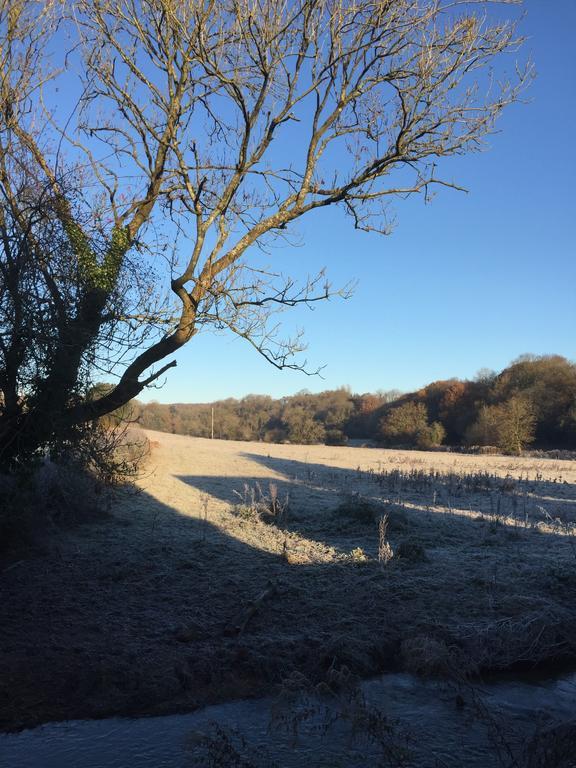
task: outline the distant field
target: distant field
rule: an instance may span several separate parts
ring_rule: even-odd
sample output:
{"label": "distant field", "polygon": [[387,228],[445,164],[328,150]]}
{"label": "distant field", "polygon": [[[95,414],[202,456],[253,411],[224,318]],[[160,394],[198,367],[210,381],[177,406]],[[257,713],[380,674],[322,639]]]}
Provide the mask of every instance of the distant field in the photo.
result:
{"label": "distant field", "polygon": [[488,671],[576,658],[576,462],[341,447],[282,445],[221,441],[147,432],[152,449],[136,495],[128,495],[113,512],[112,518],[65,533],[24,565],[15,564],[4,575],[3,625],[7,630],[7,650],[0,665],[4,689],[0,712],[4,728],[61,718],[177,711],[210,702],[266,692],[298,675],[314,686],[342,673],[366,676],[391,668],[460,677]]}
{"label": "distant field", "polygon": [[220,487],[224,479],[229,486],[233,483],[233,478],[274,479],[295,483],[294,487],[299,486],[314,473],[321,475],[326,479],[331,475],[330,470],[344,470],[338,477],[342,485],[347,470],[361,470],[374,473],[396,471],[435,471],[445,474],[490,473],[503,478],[509,475],[514,479],[542,480],[554,483],[576,485],[576,461],[561,460],[425,451],[408,451],[355,447],[334,447],[322,445],[298,445],[218,440],[180,436],[161,432],[145,431],[154,446],[151,464],[155,479],[163,481],[163,475],[175,477],[179,471],[193,470],[194,477],[215,477],[216,487]]}

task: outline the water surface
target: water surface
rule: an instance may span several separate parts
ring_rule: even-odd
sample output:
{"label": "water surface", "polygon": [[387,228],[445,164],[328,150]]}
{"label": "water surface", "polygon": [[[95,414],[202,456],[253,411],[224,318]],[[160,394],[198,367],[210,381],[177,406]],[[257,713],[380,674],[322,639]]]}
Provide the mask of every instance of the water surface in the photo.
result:
{"label": "water surface", "polygon": [[136,719],[113,718],[97,721],[74,721],[53,723],[15,734],[0,734],[0,765],[4,768],[177,768],[244,765],[265,768],[275,765],[287,768],[305,765],[309,768],[378,765],[407,765],[419,768],[471,767],[485,768],[526,763],[525,747],[535,735],[548,733],[559,724],[576,719],[576,674],[568,674],[557,680],[503,681],[460,689],[454,686],[420,679],[407,674],[389,674],[362,684],[360,690],[340,692],[339,696],[298,694],[213,706],[190,714]]}

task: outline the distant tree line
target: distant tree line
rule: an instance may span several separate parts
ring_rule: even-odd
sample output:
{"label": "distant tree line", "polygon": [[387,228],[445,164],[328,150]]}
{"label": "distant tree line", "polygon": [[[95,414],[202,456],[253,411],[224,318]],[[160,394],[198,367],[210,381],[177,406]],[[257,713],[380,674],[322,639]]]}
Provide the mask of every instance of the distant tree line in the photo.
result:
{"label": "distant tree line", "polygon": [[132,415],[144,428],[200,437],[213,437],[222,439],[343,445],[354,439],[372,440],[387,446],[428,449],[443,445],[458,446],[492,446],[505,453],[516,454],[529,447],[576,449],[576,365],[563,357],[555,355],[536,356],[523,355],[498,374],[484,369],[472,380],[452,379],[434,382],[415,392],[403,394],[397,391],[355,394],[345,387],[316,394],[305,391],[278,400],[264,395],[249,395],[239,400],[228,399],[206,404],[143,404],[137,401],[132,404]]}

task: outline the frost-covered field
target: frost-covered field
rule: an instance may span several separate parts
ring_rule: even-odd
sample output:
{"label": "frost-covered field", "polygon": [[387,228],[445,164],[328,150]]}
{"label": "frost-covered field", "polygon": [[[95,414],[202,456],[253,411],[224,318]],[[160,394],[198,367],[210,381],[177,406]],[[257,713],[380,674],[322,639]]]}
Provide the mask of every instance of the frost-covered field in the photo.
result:
{"label": "frost-covered field", "polygon": [[356,448],[225,442],[148,432],[153,450],[139,484],[142,492],[125,496],[111,518],[56,535],[44,549],[3,572],[2,625],[5,631],[0,714],[5,729],[55,719],[187,710],[202,704],[267,692],[299,676],[314,685],[328,683],[337,674],[367,676],[392,668],[461,678],[476,672],[576,657],[576,534],[576,467],[575,462]]}

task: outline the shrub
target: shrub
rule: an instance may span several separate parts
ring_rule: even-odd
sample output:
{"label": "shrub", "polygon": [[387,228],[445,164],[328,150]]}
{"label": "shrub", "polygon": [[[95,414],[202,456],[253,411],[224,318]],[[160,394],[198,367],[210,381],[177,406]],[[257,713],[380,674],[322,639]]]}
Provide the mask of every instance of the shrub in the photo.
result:
{"label": "shrub", "polygon": [[418,434],[426,430],[428,426],[428,416],[426,406],[422,403],[408,402],[393,409],[385,416],[380,425],[380,434],[384,441],[393,444],[407,444],[416,445]]}
{"label": "shrub", "polygon": [[446,431],[440,422],[433,422],[432,424],[421,430],[417,433],[416,440],[417,447],[423,450],[437,447],[441,445],[446,435]]}
{"label": "shrub", "polygon": [[349,522],[361,525],[371,525],[375,523],[383,513],[383,506],[377,503],[363,497],[358,493],[353,493],[345,496],[340,505],[336,508],[335,513],[338,518],[347,520]]}
{"label": "shrub", "polygon": [[325,436],[325,427],[301,406],[291,406],[285,410],[282,417],[282,421],[287,433],[288,440],[292,443],[301,444],[307,444],[320,443],[324,442]]}
{"label": "shrub", "polygon": [[348,441],[348,437],[340,430],[335,429],[331,429],[326,432],[325,443],[326,445],[335,446],[343,446],[347,445]]}
{"label": "shrub", "polygon": [[107,498],[96,480],[86,471],[74,464],[66,465],[58,464],[46,459],[27,475],[16,478],[2,477],[0,496],[0,551],[5,553],[31,544],[44,538],[47,532],[84,522],[91,521],[108,514]]}
{"label": "shrub", "polygon": [[391,410],[380,423],[380,435],[384,442],[393,445],[400,445],[415,446],[422,449],[426,449],[440,445],[446,434],[444,427],[438,422],[429,425],[427,408],[424,403],[416,402],[408,402]]}
{"label": "shrub", "polygon": [[428,562],[429,559],[423,546],[419,542],[409,541],[401,542],[396,551],[396,556],[402,560],[413,563]]}
{"label": "shrub", "polygon": [[87,425],[69,441],[55,446],[51,454],[37,459],[13,474],[0,476],[0,551],[6,552],[41,539],[47,531],[75,525],[108,516],[115,490],[130,483],[134,478],[143,459],[149,452],[147,437],[137,430],[123,428],[109,429],[98,423]]}

